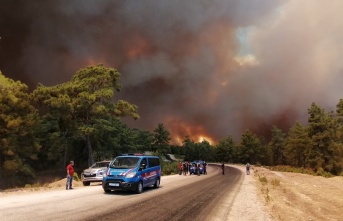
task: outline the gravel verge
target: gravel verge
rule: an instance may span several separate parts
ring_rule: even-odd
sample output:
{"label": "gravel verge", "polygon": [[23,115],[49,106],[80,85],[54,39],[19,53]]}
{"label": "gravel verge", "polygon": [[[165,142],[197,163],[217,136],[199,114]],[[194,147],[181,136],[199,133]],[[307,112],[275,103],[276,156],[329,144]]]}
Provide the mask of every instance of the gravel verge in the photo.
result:
{"label": "gravel verge", "polygon": [[[257,180],[254,176],[254,171],[255,170],[251,169],[250,175],[245,175],[244,179],[232,206],[227,220],[232,221],[238,221],[236,220],[245,221],[272,221],[274,220],[270,214],[268,214],[268,208],[264,205],[262,201],[259,197],[257,186]],[[240,169],[245,174],[245,166],[229,165],[238,169]]]}

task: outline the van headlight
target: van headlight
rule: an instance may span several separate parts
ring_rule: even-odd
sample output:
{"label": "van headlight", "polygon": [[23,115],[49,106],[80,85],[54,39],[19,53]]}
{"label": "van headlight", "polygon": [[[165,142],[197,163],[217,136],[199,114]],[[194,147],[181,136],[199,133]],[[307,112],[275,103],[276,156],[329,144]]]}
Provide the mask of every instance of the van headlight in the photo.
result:
{"label": "van headlight", "polygon": [[107,172],[110,172],[107,170],[105,170],[102,174],[103,177],[107,177]]}
{"label": "van headlight", "polygon": [[126,175],[126,178],[134,178],[132,177],[136,176],[136,172],[134,171],[129,173]]}

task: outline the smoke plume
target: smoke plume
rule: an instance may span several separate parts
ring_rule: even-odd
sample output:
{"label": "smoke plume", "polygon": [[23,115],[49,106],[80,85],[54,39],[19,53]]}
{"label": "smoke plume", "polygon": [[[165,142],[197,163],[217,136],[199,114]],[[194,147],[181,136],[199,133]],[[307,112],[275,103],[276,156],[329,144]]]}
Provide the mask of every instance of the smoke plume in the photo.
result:
{"label": "smoke plume", "polygon": [[152,131],[161,122],[170,132],[175,141],[182,141],[187,134],[196,141],[203,139],[213,142],[231,135],[237,138],[248,128],[261,135],[268,134],[273,124],[285,130],[299,120],[306,119],[307,109],[313,101],[324,107],[333,109],[342,96],[343,64],[340,60],[342,53],[343,22],[340,10],[343,5],[342,1],[298,0],[252,0],[248,1],[226,0],[173,1],[163,0],[158,1],[146,0],[138,3],[137,1],[84,0],[66,1],[38,0],[34,1],[4,0],[0,8],[0,69],[5,76],[24,82],[33,89],[39,82],[47,86],[58,84],[69,80],[76,71],[88,65],[101,63],[118,69],[121,74],[122,91],[115,97],[138,105],[141,118],[137,121],[125,119],[129,126]]}

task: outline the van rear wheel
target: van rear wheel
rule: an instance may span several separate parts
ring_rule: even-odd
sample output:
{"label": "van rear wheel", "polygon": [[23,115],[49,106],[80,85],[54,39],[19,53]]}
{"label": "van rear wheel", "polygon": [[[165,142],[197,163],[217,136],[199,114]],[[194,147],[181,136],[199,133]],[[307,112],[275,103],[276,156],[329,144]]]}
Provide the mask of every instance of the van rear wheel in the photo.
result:
{"label": "van rear wheel", "polygon": [[143,186],[142,181],[139,181],[138,185],[137,186],[136,193],[138,194],[142,193],[143,189]]}
{"label": "van rear wheel", "polygon": [[89,186],[90,184],[90,182],[86,181],[84,181],[83,184],[85,186]]}
{"label": "van rear wheel", "polygon": [[154,183],[154,188],[159,188],[160,184],[160,178],[157,178],[155,184]]}

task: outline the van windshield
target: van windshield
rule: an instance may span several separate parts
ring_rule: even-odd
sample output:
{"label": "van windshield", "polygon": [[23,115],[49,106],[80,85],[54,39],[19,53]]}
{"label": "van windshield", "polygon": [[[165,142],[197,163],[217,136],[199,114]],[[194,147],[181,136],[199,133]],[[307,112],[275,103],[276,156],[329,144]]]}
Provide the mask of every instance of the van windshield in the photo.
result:
{"label": "van windshield", "polygon": [[111,168],[122,169],[135,168],[137,166],[139,159],[140,158],[134,157],[117,157],[110,166]]}

